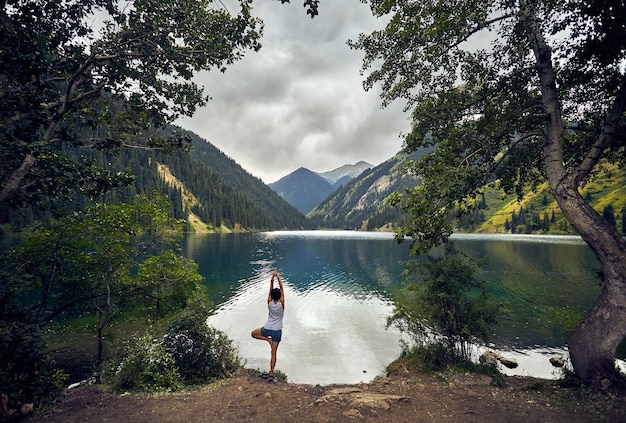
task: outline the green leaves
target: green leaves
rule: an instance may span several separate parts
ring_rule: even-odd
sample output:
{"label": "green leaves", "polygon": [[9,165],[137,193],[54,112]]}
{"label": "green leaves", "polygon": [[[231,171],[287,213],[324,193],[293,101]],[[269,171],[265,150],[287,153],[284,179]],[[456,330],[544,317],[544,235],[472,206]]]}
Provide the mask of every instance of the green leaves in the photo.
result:
{"label": "green leaves", "polygon": [[[408,152],[436,146],[434,153],[407,167],[410,172],[423,178],[423,187],[409,190],[399,202],[412,216],[397,236],[411,236],[416,244],[424,243],[418,251],[424,251],[446,238],[453,228],[447,216],[466,209],[485,184],[498,180],[505,191],[521,194],[546,179],[545,145],[557,145],[557,133],[563,136],[561,161],[566,171],[574,171],[587,157],[600,163],[600,158],[615,161],[624,161],[623,141],[624,123],[619,125],[611,147],[594,150],[594,144],[603,137],[603,123],[613,102],[624,111],[624,106],[614,94],[619,86],[624,86],[623,61],[626,56],[626,28],[620,19],[626,12],[622,1],[600,6],[600,2],[490,2],[482,0],[428,1],[387,0],[369,2],[375,16],[390,16],[386,27],[348,43],[354,48],[364,50],[363,70],[368,72],[364,85],[367,90],[380,83],[383,105],[402,98],[412,110],[412,128],[405,138],[405,147]],[[536,61],[548,59],[545,54],[552,54],[556,78],[549,87],[540,86]],[[534,57],[532,40],[544,36],[549,44],[540,58]],[[563,122],[547,120],[546,112],[560,106]],[[546,96],[546,89],[558,88],[558,106],[553,96]],[[556,154],[550,161],[557,162],[560,158]],[[547,125],[554,125],[548,136]]]}
{"label": "green leaves", "polygon": [[[130,203],[117,205],[98,203],[80,212],[51,223],[50,228],[37,231],[25,242],[24,246],[14,252],[12,258],[18,272],[31,282],[27,286],[29,304],[36,312],[31,318],[42,326],[62,314],[71,315],[78,313],[94,313],[105,305],[119,307],[134,296],[152,295],[151,306],[169,310],[184,303],[184,298],[200,280],[194,263],[174,255],[170,252],[162,255],[163,262],[149,258],[151,254],[179,237],[181,223],[169,217],[169,205],[164,197],[139,197]],[[159,278],[148,283],[147,279],[152,277]],[[137,276],[137,265],[141,269]]]}
{"label": "green leaves", "polygon": [[[158,316],[166,315],[185,308],[188,300],[203,281],[203,277],[198,272],[198,265],[192,260],[181,256],[168,249],[157,255],[149,257],[139,265],[137,276],[132,281],[129,288],[132,292],[137,292],[137,297],[141,301]],[[137,302],[132,307],[136,308]]]}
{"label": "green leaves", "polygon": [[418,280],[406,286],[404,291],[397,303],[389,323],[396,323],[415,340],[416,345],[442,344],[454,359],[471,361],[471,343],[488,340],[489,329],[495,325],[499,310],[499,306],[489,301],[486,291],[478,278],[479,263],[455,250],[451,244],[446,244],[444,250],[428,256],[425,261],[414,261],[409,263],[406,275]]}
{"label": "green leaves", "polygon": [[[239,13],[232,14],[208,0],[199,1],[183,0],[174,7],[168,2],[153,0],[134,1],[131,8],[121,4],[85,0],[77,2],[9,2],[0,11],[0,36],[4,42],[0,49],[0,161],[6,165],[0,170],[0,203],[12,198],[14,203],[60,196],[77,181],[91,178],[103,190],[113,185],[102,185],[94,169],[79,162],[62,164],[44,158],[62,156],[61,149],[76,146],[115,150],[121,147],[179,148],[180,139],[161,136],[158,144],[146,145],[151,133],[184,115],[188,116],[208,101],[208,96],[192,79],[197,72],[215,69],[222,71],[249,50],[258,50],[262,27],[260,20],[251,16],[249,0],[239,0]],[[60,167],[63,175],[60,179],[53,171]]]}

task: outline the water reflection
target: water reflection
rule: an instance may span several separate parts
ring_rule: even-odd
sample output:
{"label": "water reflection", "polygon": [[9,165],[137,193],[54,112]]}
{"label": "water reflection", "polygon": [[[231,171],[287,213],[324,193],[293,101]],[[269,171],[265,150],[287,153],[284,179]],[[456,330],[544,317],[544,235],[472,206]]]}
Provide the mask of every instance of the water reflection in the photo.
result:
{"label": "water reflection", "polygon": [[499,236],[455,235],[452,240],[460,250],[488,259],[482,269],[482,276],[493,299],[502,304],[504,312],[493,339],[500,343],[515,347],[525,347],[534,345],[561,346],[566,343],[570,332],[585,312],[590,309],[600,292],[598,273],[600,268],[596,258],[578,236],[543,236],[519,235]]}
{"label": "water reflection", "polygon": [[250,337],[250,331],[264,323],[267,313],[266,300],[272,269],[278,267],[285,286],[285,315],[283,340],[279,348],[277,369],[286,373],[290,381],[305,383],[353,383],[370,380],[377,375],[400,353],[399,332],[385,329],[387,315],[391,313],[392,305],[385,287],[398,282],[395,278],[408,254],[405,248],[398,246],[389,234],[348,236],[344,233],[296,232],[276,232],[257,234],[235,234],[224,236],[191,236],[186,239],[184,253],[200,263],[200,272],[205,275],[211,296],[220,305],[210,320],[211,324],[227,333],[239,346],[241,356],[247,360],[247,367],[267,369],[269,358],[269,346]]}
{"label": "water reflection", "polygon": [[[291,381],[307,383],[352,383],[371,380],[400,354],[399,332],[385,329],[386,319],[392,312],[391,295],[401,287],[400,275],[409,256],[408,245],[399,245],[389,233],[302,231],[243,234],[207,235],[188,235],[183,246],[183,253],[198,262],[217,310],[210,322],[233,338],[250,368],[268,369],[269,346],[250,337],[250,331],[264,323],[267,312],[266,300],[272,269],[277,266],[285,284],[286,302],[284,338],[278,351],[277,369],[286,373]],[[589,309],[600,290],[596,273],[599,267],[594,256],[579,237],[454,235],[452,239],[460,250],[488,259],[480,275],[494,299],[502,303],[505,313],[493,336],[498,345],[516,349],[522,364],[514,374],[531,374],[542,377],[550,377],[552,370],[546,360],[539,371],[534,364],[533,357],[562,350],[570,331],[581,316]]]}

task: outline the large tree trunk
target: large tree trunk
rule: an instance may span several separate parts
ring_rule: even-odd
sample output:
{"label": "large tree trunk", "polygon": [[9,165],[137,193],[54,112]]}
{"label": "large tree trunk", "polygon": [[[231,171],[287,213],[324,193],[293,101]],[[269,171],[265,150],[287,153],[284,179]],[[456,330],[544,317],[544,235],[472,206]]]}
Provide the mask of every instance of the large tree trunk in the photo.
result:
{"label": "large tree trunk", "polygon": [[626,388],[625,383],[615,366],[615,353],[619,345],[626,336],[626,243],[616,230],[588,205],[578,192],[562,183],[553,191],[563,212],[597,256],[601,264],[603,280],[602,292],[592,308],[579,324],[571,335],[569,341],[570,358],[576,374],[582,382],[597,389]]}
{"label": "large tree trunk", "polygon": [[555,74],[552,63],[550,49],[543,37],[535,12],[529,2],[521,0],[520,19],[527,29],[529,42],[534,53],[542,97],[542,103],[547,119],[545,130],[544,159],[546,173],[550,188],[563,214],[594,252],[600,262],[603,275],[603,289],[592,309],[582,320],[571,335],[569,343],[570,357],[576,374],[584,383],[600,389],[607,389],[616,384],[624,388],[624,380],[615,366],[615,351],[626,335],[626,243],[619,233],[584,200],[579,191],[579,183],[597,163],[608,142],[609,133],[614,130],[623,113],[626,92],[620,93],[607,119],[605,130],[578,169],[569,174],[564,164],[565,133]]}

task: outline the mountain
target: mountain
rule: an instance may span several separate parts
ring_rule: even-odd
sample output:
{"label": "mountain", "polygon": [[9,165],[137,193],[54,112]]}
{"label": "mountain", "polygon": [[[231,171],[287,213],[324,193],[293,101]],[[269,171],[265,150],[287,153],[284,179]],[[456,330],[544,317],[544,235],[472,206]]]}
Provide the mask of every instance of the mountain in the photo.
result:
{"label": "mountain", "polygon": [[303,214],[307,213],[335,190],[334,186],[327,180],[316,173],[302,167],[268,186],[277,193],[277,194]]}
{"label": "mountain", "polygon": [[361,161],[353,165],[345,165],[331,171],[321,173],[317,173],[302,167],[268,186],[290,204],[302,213],[306,214],[340,187],[373,166],[368,163]]}
{"label": "mountain", "polygon": [[[467,232],[490,233],[509,233],[572,234],[576,233],[562,214],[556,201],[549,191],[548,183],[544,182],[533,188],[528,190],[520,200],[516,194],[503,195],[501,191],[491,186],[485,187],[472,212],[457,222],[457,230]],[[626,235],[626,170],[616,165],[606,163],[603,171],[597,174],[581,188],[580,192],[594,209],[603,216],[624,235]]]}
{"label": "mountain", "polygon": [[[214,146],[194,133],[177,128],[171,128],[190,137],[195,147],[189,152],[179,151],[167,153],[137,149],[122,149],[114,155],[98,151],[81,151],[82,156],[89,157],[112,174],[127,169],[136,177],[131,185],[119,187],[96,199],[100,201],[115,202],[126,201],[138,194],[151,194],[155,192],[169,196],[174,217],[186,220],[188,231],[244,231],[290,229],[312,229],[311,224],[304,215],[290,205],[259,179],[251,175],[235,162]],[[94,200],[77,191],[68,200],[60,200],[56,206],[45,209],[29,206],[18,209],[7,209],[5,205],[0,205],[0,224],[9,224],[14,231],[19,231],[38,220],[48,218],[56,209],[68,212],[80,209]],[[75,154],[68,150],[67,155]]]}
{"label": "mountain", "polygon": [[[191,190],[201,198],[205,198],[203,205],[212,216],[219,212],[225,215],[228,210],[238,216],[234,221],[231,217],[227,222],[227,227],[232,229],[238,226],[244,229],[310,229],[311,225],[304,215],[290,205],[258,178],[251,175],[232,159],[227,156],[220,150],[194,133],[187,131],[195,147],[187,154],[190,163],[183,163],[182,171],[186,164],[198,170],[189,173],[182,179],[184,183],[189,183],[205,174],[211,175],[202,183],[196,183]],[[215,202],[206,194],[209,188],[215,193],[221,192],[226,195],[219,196]]]}
{"label": "mountain", "polygon": [[325,227],[364,230],[380,230],[396,226],[402,217],[402,212],[394,208],[388,208],[383,201],[392,193],[400,190],[406,185],[413,185],[418,182],[414,177],[403,174],[402,169],[406,159],[418,159],[424,153],[413,153],[409,155],[400,153],[390,159],[373,168],[366,170],[336,191],[307,215],[317,227]]}
{"label": "mountain", "polygon": [[353,165],[344,165],[336,169],[330,171],[317,174],[325,179],[337,187],[341,186],[350,180],[357,177],[362,174],[366,170],[372,168],[374,166],[364,161],[360,161]]}
{"label": "mountain", "polygon": [[[366,171],[335,192],[306,216],[318,227],[325,227],[375,231],[396,229],[405,219],[404,212],[386,205],[383,201],[393,192],[402,191],[402,187],[415,185],[420,182],[416,178],[402,174],[401,169],[407,159],[416,160],[426,152],[417,152],[410,155],[399,154],[376,167]],[[527,191],[521,200],[515,194],[505,195],[492,184],[484,187],[471,212],[455,222],[455,232],[504,233],[575,234],[574,230],[562,214],[546,183],[543,183]],[[598,174],[581,189],[581,193],[596,211],[602,215],[626,236],[626,170],[615,165],[606,164],[604,172]],[[451,219],[455,218],[456,214],[451,214]]]}

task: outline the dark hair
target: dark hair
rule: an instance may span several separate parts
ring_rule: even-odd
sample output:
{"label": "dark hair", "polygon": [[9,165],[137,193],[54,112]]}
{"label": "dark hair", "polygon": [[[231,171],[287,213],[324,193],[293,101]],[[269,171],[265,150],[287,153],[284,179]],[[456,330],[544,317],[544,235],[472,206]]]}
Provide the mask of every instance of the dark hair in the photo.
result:
{"label": "dark hair", "polygon": [[271,292],[271,298],[276,301],[280,300],[281,296],[281,292],[280,288],[273,288]]}

